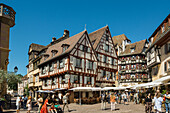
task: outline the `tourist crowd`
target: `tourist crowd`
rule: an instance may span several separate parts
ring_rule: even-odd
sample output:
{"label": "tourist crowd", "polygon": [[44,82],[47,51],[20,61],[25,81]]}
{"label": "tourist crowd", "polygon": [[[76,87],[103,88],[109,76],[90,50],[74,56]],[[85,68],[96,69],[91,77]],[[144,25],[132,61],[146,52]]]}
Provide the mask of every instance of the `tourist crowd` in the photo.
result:
{"label": "tourist crowd", "polygon": [[101,109],[104,110],[106,109],[106,103],[111,104],[111,111],[116,110],[116,104],[120,104],[123,103],[124,105],[128,105],[128,102],[134,102],[134,104],[139,104],[141,103],[145,105],[145,112],[147,113],[151,113],[152,111],[152,106],[154,109],[155,113],[161,113],[161,110],[164,104],[166,113],[170,113],[170,92],[168,91],[167,90],[166,94],[161,94],[159,90],[156,91],[156,93],[152,93],[148,91],[141,91],[143,92],[135,91],[130,91],[126,90],[124,91],[117,91],[113,92],[103,91],[103,93],[101,95]]}
{"label": "tourist crowd", "polygon": [[[68,112],[70,112],[69,110],[68,103],[68,99],[69,93],[66,93],[64,96],[62,95],[61,94],[59,98],[58,95],[52,94],[54,95],[48,95],[44,97],[42,97],[39,93],[38,98],[37,102],[34,104],[35,105],[33,106],[38,105],[38,113],[62,113],[64,112],[64,108],[67,107]],[[30,113],[30,112],[32,109],[33,105],[31,97],[30,95],[28,98],[24,95],[25,96],[21,97],[18,96],[16,101],[17,111],[15,112],[19,113],[20,111],[21,106],[23,106],[24,110],[25,109],[27,108],[28,112],[26,113]],[[63,104],[63,108],[60,107],[60,104]]]}
{"label": "tourist crowd", "polygon": [[[135,90],[116,91],[112,90],[114,91],[102,91],[101,94],[100,98],[101,100],[101,109],[104,110],[106,109],[106,103],[110,104],[111,106],[111,111],[116,110],[116,104],[119,104],[130,105],[127,103],[132,102],[135,104],[141,104],[145,105],[145,112],[148,113],[154,112],[157,113],[161,113],[163,108],[164,110],[165,108],[166,113],[170,113],[170,92],[166,90],[166,94],[161,93],[159,89],[155,92],[154,92],[147,90],[139,90],[141,91]],[[54,94],[50,95],[51,94],[45,95],[40,95],[39,93],[38,97],[37,102],[33,102],[35,103],[33,104],[31,96],[27,97],[25,94],[23,97],[17,97],[16,102],[17,111],[15,112],[19,113],[22,105],[23,109],[27,109],[28,110],[27,113],[30,113],[31,109],[32,111],[33,106],[38,105],[38,113],[63,113],[65,106],[67,109],[69,113],[70,111],[68,105],[69,99],[69,95],[71,95],[67,92],[66,91],[64,95],[63,96],[60,92],[58,95]],[[1,113],[3,109],[1,103],[0,104],[0,113]],[[63,104],[63,106],[61,109],[60,105]]]}

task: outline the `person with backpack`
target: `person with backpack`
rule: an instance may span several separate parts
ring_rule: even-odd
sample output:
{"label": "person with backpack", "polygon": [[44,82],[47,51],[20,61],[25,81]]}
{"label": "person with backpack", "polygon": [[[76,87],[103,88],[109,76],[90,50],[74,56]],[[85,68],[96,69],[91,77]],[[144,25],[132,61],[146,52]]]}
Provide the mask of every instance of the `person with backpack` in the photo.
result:
{"label": "person with backpack", "polygon": [[165,100],[165,103],[166,113],[170,113],[170,92],[168,90],[164,96]]}

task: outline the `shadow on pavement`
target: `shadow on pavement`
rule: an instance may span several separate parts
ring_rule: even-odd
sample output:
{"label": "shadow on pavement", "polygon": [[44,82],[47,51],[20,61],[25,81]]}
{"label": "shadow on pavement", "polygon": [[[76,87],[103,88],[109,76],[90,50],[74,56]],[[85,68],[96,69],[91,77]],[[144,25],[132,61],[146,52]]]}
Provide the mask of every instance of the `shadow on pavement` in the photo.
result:
{"label": "shadow on pavement", "polygon": [[71,111],[76,111],[78,110],[72,109],[68,111],[73,112]]}
{"label": "shadow on pavement", "polygon": [[16,113],[16,111],[5,111],[2,113]]}

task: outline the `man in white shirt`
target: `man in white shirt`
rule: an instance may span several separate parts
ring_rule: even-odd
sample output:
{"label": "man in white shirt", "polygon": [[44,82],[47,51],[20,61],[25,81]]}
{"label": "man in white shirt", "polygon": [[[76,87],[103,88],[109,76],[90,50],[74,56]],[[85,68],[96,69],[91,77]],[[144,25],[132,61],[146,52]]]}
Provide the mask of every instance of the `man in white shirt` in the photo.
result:
{"label": "man in white shirt", "polygon": [[21,101],[21,97],[18,96],[16,102],[17,109],[16,112],[19,113],[20,111]]}
{"label": "man in white shirt", "polygon": [[69,93],[66,93],[63,97],[63,113],[64,111],[65,105],[68,109],[68,112],[70,112],[68,105],[68,99]]}

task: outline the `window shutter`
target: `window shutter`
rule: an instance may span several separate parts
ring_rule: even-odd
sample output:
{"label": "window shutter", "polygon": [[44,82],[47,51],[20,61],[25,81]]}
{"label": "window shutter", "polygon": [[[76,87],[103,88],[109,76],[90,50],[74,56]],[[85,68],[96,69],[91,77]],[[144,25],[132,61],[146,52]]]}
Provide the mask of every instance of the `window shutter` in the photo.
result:
{"label": "window shutter", "polygon": [[47,66],[47,72],[49,72],[50,68],[49,67],[49,63]]}
{"label": "window shutter", "polygon": [[59,61],[57,61],[57,69],[59,69]]}
{"label": "window shutter", "polygon": [[87,48],[87,52],[90,52],[90,48],[88,46]]}
{"label": "window shutter", "polygon": [[84,71],[84,59],[82,59],[82,68]]}
{"label": "window shutter", "polygon": [[91,77],[91,81],[92,80],[91,82],[93,86],[94,84],[94,77]]}
{"label": "window shutter", "polygon": [[87,78],[88,77],[84,76],[84,84],[87,84]]}
{"label": "window shutter", "polygon": [[79,48],[81,50],[83,50],[83,45],[80,45]]}
{"label": "window shutter", "polygon": [[82,76],[80,76],[80,83],[82,83]]}
{"label": "window shutter", "polygon": [[86,69],[89,69],[89,62],[90,61],[86,60]]}
{"label": "window shutter", "polygon": [[104,43],[103,45],[103,50],[107,49],[106,48],[106,45]]}
{"label": "window shutter", "polygon": [[74,75],[71,75],[70,78],[70,82],[73,83],[74,83]]}
{"label": "window shutter", "polygon": [[77,58],[73,57],[73,67],[77,66],[76,65],[76,59]]}
{"label": "window shutter", "polygon": [[97,66],[96,68],[97,63],[95,61],[93,64],[93,69],[96,70]]}

